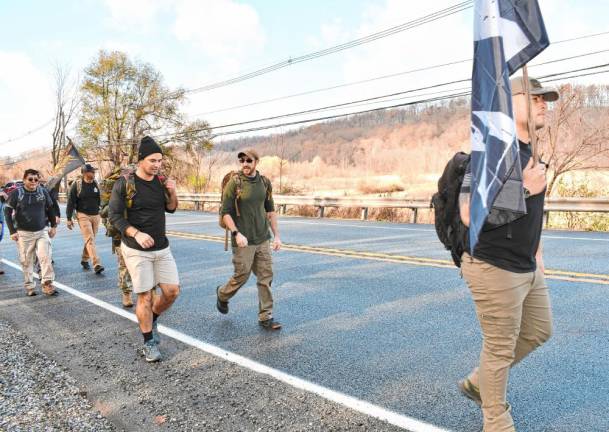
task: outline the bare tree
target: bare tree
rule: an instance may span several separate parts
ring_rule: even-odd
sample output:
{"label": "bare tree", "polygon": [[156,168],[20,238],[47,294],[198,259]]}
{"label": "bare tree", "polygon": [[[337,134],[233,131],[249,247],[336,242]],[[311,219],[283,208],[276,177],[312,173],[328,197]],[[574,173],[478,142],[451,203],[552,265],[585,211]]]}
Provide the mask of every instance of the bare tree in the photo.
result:
{"label": "bare tree", "polygon": [[78,84],[78,79],[72,79],[70,70],[67,66],[56,64],[54,70],[55,117],[55,121],[52,136],[52,151],[51,155],[53,168],[56,167],[61,157],[62,152],[67,145],[68,141],[66,133],[70,123],[76,113],[79,104],[77,92]]}
{"label": "bare tree", "polygon": [[[182,126],[181,131],[176,138],[183,146],[186,153],[189,157],[189,171],[188,182],[194,193],[206,192],[213,167],[217,160],[217,156],[212,156],[213,145],[209,125],[206,121],[197,120],[189,124]],[[202,176],[201,170],[206,160],[207,174]]]}
{"label": "bare tree", "polygon": [[290,146],[288,141],[284,139],[284,134],[282,130],[281,133],[275,137],[275,152],[279,159],[279,192],[280,194],[285,192],[285,188],[283,182],[284,175],[286,171],[287,166],[290,161],[292,161],[299,155],[300,151],[295,150],[292,146]]}
{"label": "bare tree", "polygon": [[548,186],[546,194],[551,195],[559,177],[566,173],[578,170],[609,168],[609,123],[607,119],[608,108],[598,93],[601,89],[597,87],[595,93],[591,94],[578,86],[564,85],[559,88],[560,96],[549,116],[548,126],[543,131],[540,138],[542,160],[549,165],[549,175]]}

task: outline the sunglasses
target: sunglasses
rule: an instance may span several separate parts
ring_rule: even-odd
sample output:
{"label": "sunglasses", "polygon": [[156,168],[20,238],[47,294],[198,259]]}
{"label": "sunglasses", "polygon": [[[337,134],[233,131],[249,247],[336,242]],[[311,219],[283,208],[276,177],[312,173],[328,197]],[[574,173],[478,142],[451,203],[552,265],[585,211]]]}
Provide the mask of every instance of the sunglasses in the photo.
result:
{"label": "sunglasses", "polygon": [[240,158],[239,161],[241,164],[246,163],[250,164],[253,163],[253,159],[249,158],[245,159],[246,158]]}
{"label": "sunglasses", "polygon": [[40,181],[39,180],[38,178],[31,177],[26,179],[27,181],[36,183]]}

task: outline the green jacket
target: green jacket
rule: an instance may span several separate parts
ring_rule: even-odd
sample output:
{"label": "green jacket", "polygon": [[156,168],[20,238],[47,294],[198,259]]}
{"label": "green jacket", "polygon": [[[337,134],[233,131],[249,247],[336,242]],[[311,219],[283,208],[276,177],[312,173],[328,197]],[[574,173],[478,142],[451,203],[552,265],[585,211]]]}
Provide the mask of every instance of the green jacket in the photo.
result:
{"label": "green jacket", "polygon": [[[271,184],[267,180],[266,185],[258,171],[255,177],[251,178],[246,176],[241,172],[239,172],[239,180],[232,178],[225,186],[222,198],[222,204],[221,215],[230,214],[237,227],[238,231],[247,238],[249,245],[258,245],[270,239],[270,223],[266,214],[275,211]],[[239,216],[237,216],[237,209],[235,206],[235,201],[239,186],[241,189],[237,203],[239,211]],[[234,237],[231,242],[233,247],[237,246]]]}

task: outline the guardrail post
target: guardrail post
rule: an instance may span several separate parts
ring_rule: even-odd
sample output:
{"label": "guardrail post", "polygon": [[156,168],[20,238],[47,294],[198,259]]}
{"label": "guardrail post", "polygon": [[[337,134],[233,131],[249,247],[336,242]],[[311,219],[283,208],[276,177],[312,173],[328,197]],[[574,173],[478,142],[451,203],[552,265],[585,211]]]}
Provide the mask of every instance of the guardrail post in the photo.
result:
{"label": "guardrail post", "polygon": [[411,223],[415,224],[417,223],[418,209],[419,208],[411,208],[412,212]]}
{"label": "guardrail post", "polygon": [[545,228],[547,228],[549,223],[549,211],[544,211],[543,222],[544,229]]}
{"label": "guardrail post", "polygon": [[282,204],[281,206],[280,204],[280,213],[281,215],[285,215],[287,210],[287,206],[286,204]]}
{"label": "guardrail post", "polygon": [[361,220],[367,220],[368,218],[368,209],[369,208],[365,207],[361,209]]}
{"label": "guardrail post", "polygon": [[318,209],[319,209],[318,216],[319,218],[323,218],[324,217],[324,213],[325,207],[321,206],[319,206]]}

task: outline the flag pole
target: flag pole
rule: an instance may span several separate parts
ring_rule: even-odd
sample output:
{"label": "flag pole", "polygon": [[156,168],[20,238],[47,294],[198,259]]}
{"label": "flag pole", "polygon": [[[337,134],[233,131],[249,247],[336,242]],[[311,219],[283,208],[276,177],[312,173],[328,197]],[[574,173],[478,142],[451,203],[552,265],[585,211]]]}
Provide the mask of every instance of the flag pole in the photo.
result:
{"label": "flag pole", "polygon": [[538,158],[538,154],[537,137],[535,129],[535,125],[534,120],[532,116],[532,110],[531,106],[532,104],[530,92],[530,84],[527,65],[525,64],[523,67],[523,85],[525,92],[527,111],[527,124],[529,135],[533,162],[533,166],[537,165]]}

